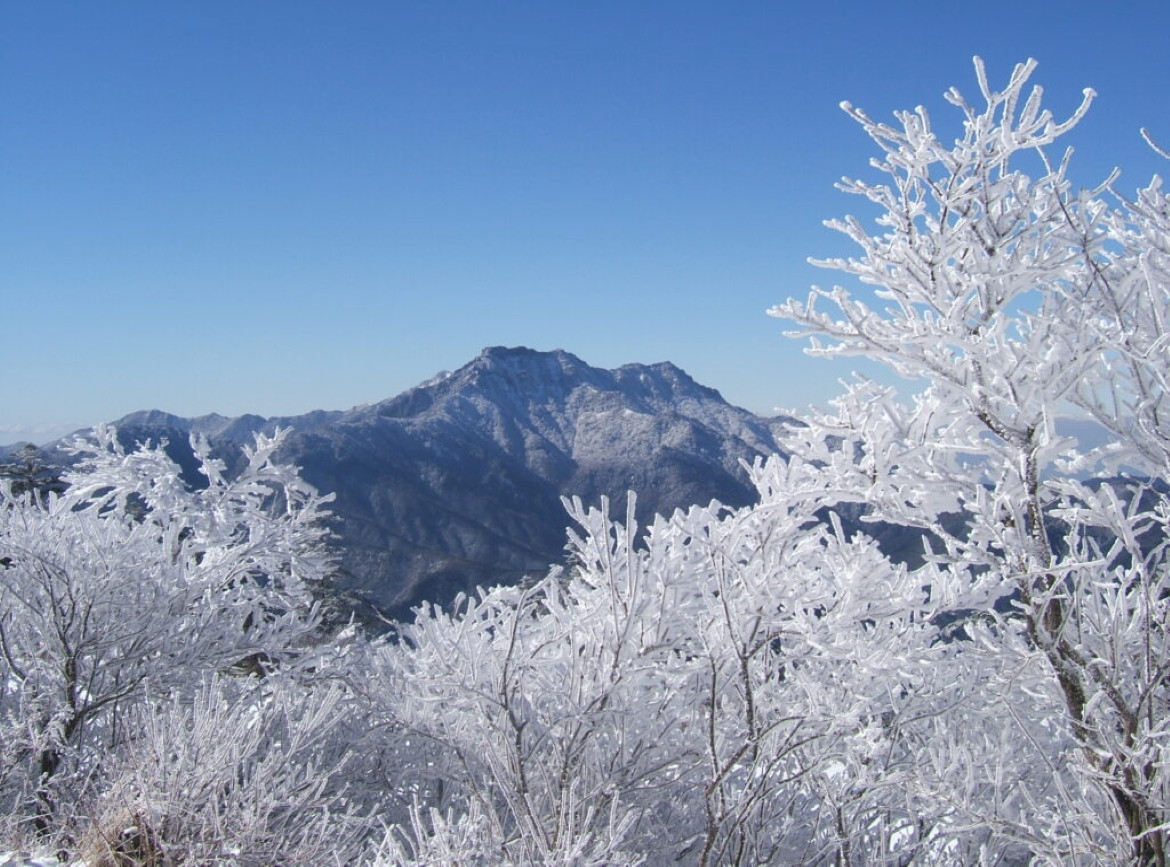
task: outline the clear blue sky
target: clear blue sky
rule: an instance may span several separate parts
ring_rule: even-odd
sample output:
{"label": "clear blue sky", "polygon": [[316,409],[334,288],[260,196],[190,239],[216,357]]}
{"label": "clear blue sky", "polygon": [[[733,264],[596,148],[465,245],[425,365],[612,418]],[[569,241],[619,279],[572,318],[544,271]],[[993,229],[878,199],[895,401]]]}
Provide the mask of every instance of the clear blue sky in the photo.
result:
{"label": "clear blue sky", "polygon": [[1068,112],[1091,85],[1100,98],[1075,137],[1074,176],[1089,186],[1117,163],[1130,190],[1170,167],[1147,151],[1137,132],[1142,124],[1170,143],[1170,2],[979,2],[452,2],[0,2],[0,442],[46,438],[50,430],[110,420],[137,409],[279,415],[377,402],[497,344],[566,349],[597,366],[672,360],[732,401],[759,412],[825,401],[846,369],[806,358],[765,308],[835,277],[806,264],[806,257],[850,253],[850,246],[820,224],[862,206],[832,187],[840,175],[864,173],[872,148],[837,104],[846,98],[877,116],[924,103],[948,132],[957,128],[940,95],[952,83],[975,95],[971,55],[982,54],[995,81],[1004,82],[1013,64],[1033,55],[1053,109]]}

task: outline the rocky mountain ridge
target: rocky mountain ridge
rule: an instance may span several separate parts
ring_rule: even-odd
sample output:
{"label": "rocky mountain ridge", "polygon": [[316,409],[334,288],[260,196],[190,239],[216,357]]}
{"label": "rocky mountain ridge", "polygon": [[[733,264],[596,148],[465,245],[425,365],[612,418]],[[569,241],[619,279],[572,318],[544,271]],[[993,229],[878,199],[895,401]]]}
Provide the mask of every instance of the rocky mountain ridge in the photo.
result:
{"label": "rocky mountain ridge", "polygon": [[574,495],[594,504],[604,495],[621,504],[629,490],[637,491],[640,519],[714,499],[736,507],[755,499],[741,462],[778,451],[776,435],[789,419],[759,417],[731,404],[672,364],[629,364],[611,371],[591,367],[569,352],[491,347],[459,370],[438,376],[391,399],[345,411],[323,411],[283,418],[205,416],[187,419],[155,411],[133,413],[113,423],[124,442],[168,440],[171,453],[197,482],[186,442],[192,433],[203,435],[228,460],[258,431],[292,428],[281,458],[301,466],[303,477],[324,492],[334,492],[343,588],[389,616],[401,616],[421,600],[445,601],[462,591],[543,572],[562,556],[568,520],[559,498]]}

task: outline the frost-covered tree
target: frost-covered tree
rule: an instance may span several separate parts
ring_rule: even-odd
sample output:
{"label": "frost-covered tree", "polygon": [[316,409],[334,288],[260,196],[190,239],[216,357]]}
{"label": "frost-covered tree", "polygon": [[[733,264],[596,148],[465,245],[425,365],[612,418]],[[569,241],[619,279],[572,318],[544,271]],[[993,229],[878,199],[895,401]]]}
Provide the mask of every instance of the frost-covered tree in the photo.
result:
{"label": "frost-covered tree", "polygon": [[[570,510],[584,532],[572,535],[573,566],[528,589],[500,588],[460,602],[451,613],[428,608],[380,653],[377,682],[398,734],[399,797],[410,816],[385,841],[384,863],[641,863],[843,863],[971,855],[990,848],[982,829],[971,833],[969,819],[936,796],[947,787],[914,770],[936,717],[971,702],[981,683],[931,621],[942,604],[923,591],[923,576],[891,563],[871,541],[815,520],[818,498],[804,496],[819,468],[801,461],[777,459],[752,469],[762,503],[735,511],[714,503],[657,520],[640,539],[630,509],[623,524],[573,502]],[[1026,828],[1045,803],[1042,783],[1021,792],[1012,820]],[[1016,749],[1015,771],[1035,764],[1036,754]]]}
{"label": "frost-covered tree", "polygon": [[[872,165],[885,177],[880,182],[846,179],[841,188],[878,206],[877,233],[855,218],[829,223],[860,245],[859,257],[817,262],[872,285],[876,304],[844,288],[814,289],[807,302],[790,301],[770,311],[830,343],[813,342],[815,355],[851,354],[876,359],[903,376],[926,384],[910,401],[897,401],[889,390],[859,380],[831,413],[818,415],[787,444],[823,464],[822,485],[833,496],[866,504],[874,517],[928,529],[936,542],[930,560],[950,576],[956,604],[994,619],[993,645],[1021,671],[1043,672],[1050,701],[1019,720],[1022,738],[1059,727],[1076,747],[1048,753],[1053,776],[1073,773],[1088,796],[1101,791],[1130,856],[1138,863],[1165,863],[1167,810],[1166,743],[1168,712],[1166,602],[1170,589],[1166,544],[1170,504],[1157,480],[1168,476],[1166,377],[1170,368],[1167,200],[1158,177],[1132,201],[1109,192],[1112,183],[1079,191],[1068,181],[1069,151],[1053,158],[1047,148],[1086,114],[1092,91],[1068,120],[1059,123],[1041,105],[1041,90],[1026,87],[1035,63],[1020,64],[1003,91],[992,90],[979,60],[975,63],[983,103],[976,108],[953,89],[946,97],[963,115],[963,135],[951,144],[938,137],[924,108],[897,114],[895,126],[877,122],[855,107],[844,106],[882,151]],[[1073,402],[1087,408],[1114,436],[1104,451],[1085,456],[1056,432],[1055,421]],[[1069,469],[1111,469],[1120,465],[1141,473],[1090,486],[1070,478]],[[1102,851],[1062,844],[1056,836],[1050,843],[1061,858],[1095,860]],[[1014,598],[1004,617],[990,611],[989,601]],[[1027,161],[1039,171],[1034,179],[1020,168]],[[1092,845],[1112,846],[1107,832]]]}
{"label": "frost-covered tree", "polygon": [[346,775],[362,759],[339,734],[350,715],[344,689],[336,685],[316,688],[275,675],[258,684],[232,677],[214,676],[189,695],[137,706],[130,714],[136,736],[108,762],[108,782],[87,807],[87,820],[76,846],[81,861],[90,864],[358,864],[371,824],[347,796]]}
{"label": "frost-covered tree", "polygon": [[258,437],[241,473],[229,479],[204,442],[193,443],[207,486],[193,491],[179,479],[179,468],[158,448],[121,449],[111,429],[98,429],[96,443],[77,446],[86,460],[66,478],[68,490],[40,497],[0,487],[0,807],[12,823],[31,822],[46,833],[69,823],[80,804],[100,784],[102,763],[138,733],[132,721],[149,703],[186,695],[215,672],[241,674],[295,666],[313,638],[318,616],[308,588],[329,568],[321,522],[325,500],[301,480],[295,470],[272,460],[282,436]]}

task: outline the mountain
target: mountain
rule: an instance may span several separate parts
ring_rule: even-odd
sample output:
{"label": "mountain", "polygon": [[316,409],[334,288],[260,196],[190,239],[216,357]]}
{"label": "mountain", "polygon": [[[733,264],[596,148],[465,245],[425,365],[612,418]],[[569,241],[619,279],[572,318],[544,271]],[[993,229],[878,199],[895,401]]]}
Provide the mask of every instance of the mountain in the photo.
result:
{"label": "mountain", "polygon": [[255,433],[285,426],[293,429],[280,457],[301,467],[304,478],[324,492],[334,492],[344,589],[389,615],[400,616],[421,600],[445,601],[474,586],[517,581],[562,559],[568,520],[559,498],[576,494],[589,504],[607,495],[623,511],[627,490],[637,491],[639,519],[716,499],[731,506],[746,505],[756,497],[740,462],[777,451],[776,434],[789,419],[763,419],[732,405],[670,363],[626,365],[615,370],[597,370],[568,352],[492,347],[461,369],[437,377],[388,400],[342,412],[317,412],[290,418],[204,416],[190,420],[155,411],[135,413],[114,423],[125,442],[168,440],[170,452],[196,481],[187,441],[191,433],[203,434],[226,459]]}

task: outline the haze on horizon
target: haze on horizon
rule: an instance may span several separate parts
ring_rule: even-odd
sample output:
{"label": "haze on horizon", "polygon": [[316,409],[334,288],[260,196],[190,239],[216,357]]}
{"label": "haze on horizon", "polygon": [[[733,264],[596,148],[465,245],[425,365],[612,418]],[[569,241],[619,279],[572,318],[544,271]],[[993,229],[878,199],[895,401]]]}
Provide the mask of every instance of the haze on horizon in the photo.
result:
{"label": "haze on horizon", "polygon": [[923,103],[946,136],[957,134],[956,117],[940,96],[951,85],[976,96],[971,56],[980,54],[997,82],[1030,55],[1053,110],[1072,110],[1086,86],[1099,96],[1076,134],[1072,176],[1088,187],[1119,165],[1125,191],[1168,169],[1138,136],[1144,125],[1165,145],[1170,55],[1144,46],[1170,22],[1163,2],[1120,2],[1103,14],[1054,12],[998,0],[955,14],[939,6],[899,1],[876,8],[686,1],[637,4],[311,4],[5,4],[0,12],[0,281],[7,327],[1,351],[0,442],[44,439],[150,407],[184,415],[290,415],[378,401],[469,361],[490,344],[568,350],[597,368],[669,360],[737,405],[764,414],[827,400],[852,365],[809,360],[764,309],[835,275],[808,266],[806,258],[852,254],[849,243],[821,226],[822,220],[866,210],[832,186],[841,175],[863,174],[874,149],[837,105],[845,98],[877,118]]}

